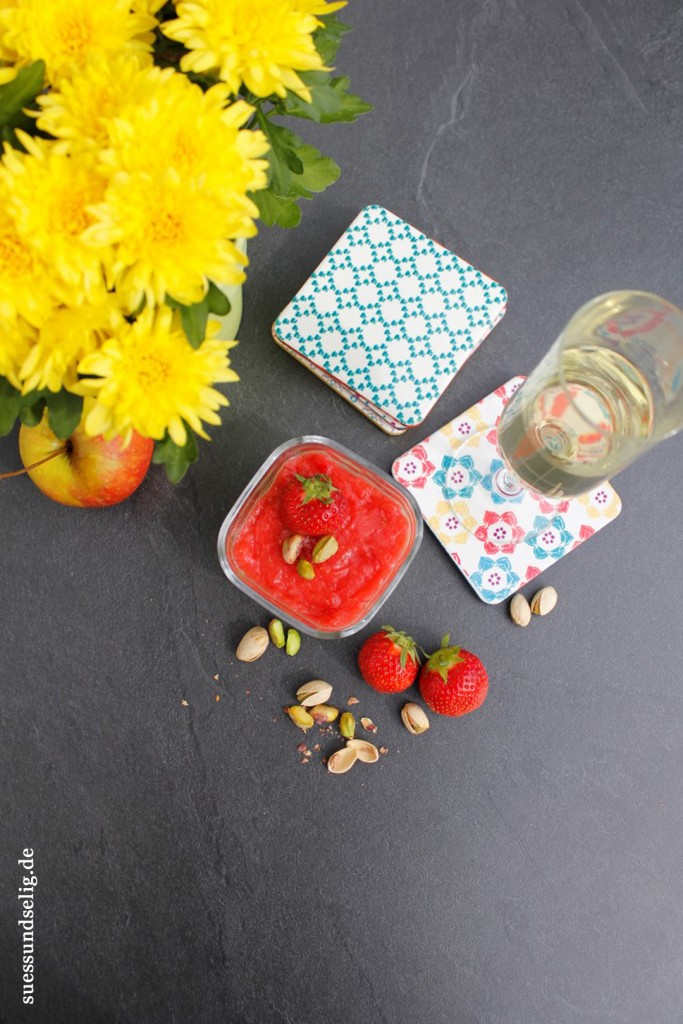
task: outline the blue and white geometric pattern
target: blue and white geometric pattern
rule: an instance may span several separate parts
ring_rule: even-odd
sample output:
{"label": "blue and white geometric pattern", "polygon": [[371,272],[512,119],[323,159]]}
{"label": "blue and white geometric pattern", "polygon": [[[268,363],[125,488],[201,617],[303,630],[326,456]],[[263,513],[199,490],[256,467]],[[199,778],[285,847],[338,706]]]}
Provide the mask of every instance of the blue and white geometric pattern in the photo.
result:
{"label": "blue and white geometric pattern", "polygon": [[357,406],[362,412],[364,402],[403,428],[421,423],[460,368],[504,314],[507,298],[504,288],[384,208],[373,204],[363,209],[273,325],[277,339],[322,374],[333,387],[336,382],[359,399]]}

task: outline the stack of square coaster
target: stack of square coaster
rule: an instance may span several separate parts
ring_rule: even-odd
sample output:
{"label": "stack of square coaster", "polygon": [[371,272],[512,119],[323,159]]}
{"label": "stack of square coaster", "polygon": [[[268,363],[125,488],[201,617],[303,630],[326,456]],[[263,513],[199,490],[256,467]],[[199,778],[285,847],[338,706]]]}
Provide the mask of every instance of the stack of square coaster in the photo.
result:
{"label": "stack of square coaster", "polygon": [[461,367],[504,314],[508,297],[503,287],[384,208],[374,205],[363,209],[272,326],[275,341],[389,435],[420,425]]}

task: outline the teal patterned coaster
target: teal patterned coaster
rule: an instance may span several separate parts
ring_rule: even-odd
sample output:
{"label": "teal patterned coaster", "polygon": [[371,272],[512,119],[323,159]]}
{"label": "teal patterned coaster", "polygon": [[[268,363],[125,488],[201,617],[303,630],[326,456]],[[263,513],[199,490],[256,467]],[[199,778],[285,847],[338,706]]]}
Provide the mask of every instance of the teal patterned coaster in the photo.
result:
{"label": "teal patterned coaster", "polygon": [[384,208],[374,205],[364,208],[273,325],[274,337],[282,346],[388,433],[399,433],[422,422],[457,372],[504,314],[508,296],[503,287]]}

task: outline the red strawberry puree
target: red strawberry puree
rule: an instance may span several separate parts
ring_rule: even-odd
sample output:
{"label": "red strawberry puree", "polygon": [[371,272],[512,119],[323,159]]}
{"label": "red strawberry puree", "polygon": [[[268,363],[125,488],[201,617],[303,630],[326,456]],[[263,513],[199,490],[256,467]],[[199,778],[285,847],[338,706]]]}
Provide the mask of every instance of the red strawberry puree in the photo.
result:
{"label": "red strawberry puree", "polygon": [[[356,470],[336,452],[323,446],[311,450],[293,453],[280,468],[268,489],[255,499],[239,526],[236,536],[228,541],[228,557],[235,571],[258,592],[290,614],[314,628],[327,631],[343,630],[362,619],[381,595],[404,561],[416,534],[415,522],[398,493],[389,485],[360,467]],[[286,564],[282,555],[282,540],[293,532],[285,526],[282,515],[282,493],[296,473],[306,477],[325,473],[346,497],[347,515],[332,531],[339,544],[338,552],[326,562],[315,565],[315,578],[307,581],[299,575],[295,565]],[[300,557],[309,559],[317,537],[306,541]]]}

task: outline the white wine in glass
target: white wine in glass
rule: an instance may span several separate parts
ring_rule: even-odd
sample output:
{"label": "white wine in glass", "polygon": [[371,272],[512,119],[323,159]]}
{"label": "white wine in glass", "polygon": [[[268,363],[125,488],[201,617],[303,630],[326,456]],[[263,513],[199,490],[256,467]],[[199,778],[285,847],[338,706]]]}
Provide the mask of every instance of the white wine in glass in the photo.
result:
{"label": "white wine in glass", "polygon": [[565,498],[583,494],[622,470],[644,450],[683,427],[683,312],[662,298],[648,293],[622,291],[600,296],[578,310],[549,352],[510,400],[498,423],[498,446],[507,468],[500,481],[501,493],[514,493],[515,477],[518,485],[549,497]]}

